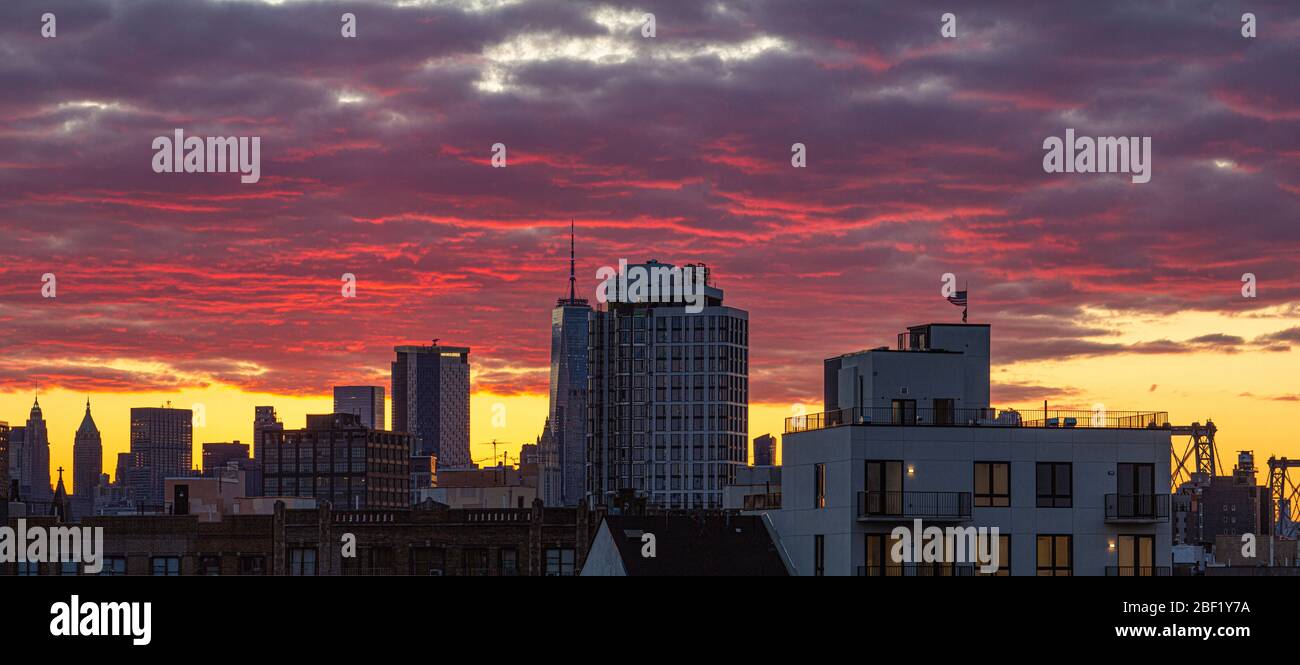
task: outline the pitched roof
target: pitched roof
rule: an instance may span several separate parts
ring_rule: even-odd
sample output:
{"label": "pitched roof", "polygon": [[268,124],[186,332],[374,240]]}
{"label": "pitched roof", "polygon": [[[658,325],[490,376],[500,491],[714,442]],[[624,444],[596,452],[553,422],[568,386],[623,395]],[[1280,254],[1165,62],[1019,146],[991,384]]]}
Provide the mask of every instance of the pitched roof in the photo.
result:
{"label": "pitched roof", "polygon": [[[708,516],[678,515],[632,516],[610,515],[604,521],[617,547],[628,576],[786,576],[788,572],[766,527],[759,516],[720,515]],[[655,557],[642,557],[642,536],[645,532],[655,535]]]}

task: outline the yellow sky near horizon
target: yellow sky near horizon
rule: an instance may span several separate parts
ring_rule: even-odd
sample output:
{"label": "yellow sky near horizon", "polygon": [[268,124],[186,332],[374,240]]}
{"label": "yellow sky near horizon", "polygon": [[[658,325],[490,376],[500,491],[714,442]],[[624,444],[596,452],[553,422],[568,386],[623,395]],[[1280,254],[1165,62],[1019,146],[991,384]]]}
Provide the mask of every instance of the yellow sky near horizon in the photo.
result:
{"label": "yellow sky near horizon", "polygon": [[[1001,364],[994,353],[992,383],[1038,385],[1069,391],[1069,400],[1052,401],[1051,407],[1089,409],[1098,402],[1111,411],[1166,411],[1175,425],[1213,419],[1220,430],[1217,441],[1225,471],[1231,468],[1237,450],[1253,450],[1260,465],[1271,455],[1300,457],[1300,444],[1289,430],[1300,410],[1300,356],[1290,351],[1260,351],[1249,340],[1300,324],[1300,315],[1258,309],[1251,317],[1198,312],[1143,318],[1090,310],[1088,324],[1116,331],[1103,341],[1124,344],[1162,340],[1178,341],[1213,333],[1239,336],[1248,341],[1238,353],[1206,350],[1175,354],[1116,353],[1102,356]],[[100,393],[90,395],[93,414],[104,439],[104,471],[112,474],[117,453],[129,450],[129,408],[160,405],[169,400],[179,409],[204,404],[207,423],[194,431],[194,464],[200,465],[201,443],[251,440],[254,406],[273,404],[288,428],[303,428],[306,414],[332,411],[332,396],[298,397],[245,392],[229,385],[214,384],[208,388],[170,393]],[[492,439],[516,461],[520,445],[535,442],[547,415],[547,397],[544,393],[503,396],[479,391],[471,397],[471,437],[473,458],[486,464],[493,456]],[[65,483],[71,485],[73,435],[83,416],[86,394],[60,389],[42,391],[41,402],[50,433],[52,480],[59,465],[65,467]],[[802,407],[807,414],[822,410],[820,383],[799,387],[807,397],[802,403],[751,403],[749,439],[764,433],[781,434],[785,419]],[[16,426],[24,423],[31,405],[32,393],[0,393],[0,420]],[[1001,403],[994,387],[995,408],[1041,409],[1041,402]],[[493,422],[495,404],[505,405],[504,423]],[[1184,441],[1173,442],[1181,452]]]}

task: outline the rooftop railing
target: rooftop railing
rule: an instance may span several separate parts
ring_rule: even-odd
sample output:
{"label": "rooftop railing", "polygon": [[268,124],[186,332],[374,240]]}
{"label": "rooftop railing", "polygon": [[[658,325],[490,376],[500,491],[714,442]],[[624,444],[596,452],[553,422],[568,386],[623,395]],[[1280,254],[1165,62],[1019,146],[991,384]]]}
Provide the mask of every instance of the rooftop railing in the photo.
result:
{"label": "rooftop railing", "polygon": [[790,417],[785,420],[786,434],[850,425],[890,426],[995,427],[1009,427],[1063,429],[1161,429],[1170,427],[1167,412],[1058,410],[1026,412],[988,408],[912,408],[910,403],[884,407],[856,407]]}

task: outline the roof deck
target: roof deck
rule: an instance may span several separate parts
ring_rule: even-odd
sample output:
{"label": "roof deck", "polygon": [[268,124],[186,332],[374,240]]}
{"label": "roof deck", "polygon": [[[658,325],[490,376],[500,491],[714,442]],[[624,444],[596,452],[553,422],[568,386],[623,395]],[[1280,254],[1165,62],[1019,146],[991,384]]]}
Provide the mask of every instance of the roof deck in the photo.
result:
{"label": "roof deck", "polygon": [[897,407],[857,407],[791,417],[785,420],[785,434],[847,426],[905,426],[1057,428],[1062,429],[1166,429],[1170,427],[1167,412],[1062,410],[1017,411],[1012,409],[999,410],[992,408],[920,409]]}

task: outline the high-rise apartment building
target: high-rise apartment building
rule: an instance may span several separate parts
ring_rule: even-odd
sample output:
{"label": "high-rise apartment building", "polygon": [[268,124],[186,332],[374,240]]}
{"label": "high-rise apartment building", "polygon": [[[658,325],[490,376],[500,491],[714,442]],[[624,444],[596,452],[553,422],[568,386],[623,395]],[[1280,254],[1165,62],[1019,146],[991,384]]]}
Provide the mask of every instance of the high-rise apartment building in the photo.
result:
{"label": "high-rise apartment building", "polygon": [[[629,492],[644,497],[650,506],[685,509],[721,508],[723,487],[735,481],[737,469],[747,463],[748,433],[748,312],[723,305],[723,292],[711,283],[707,267],[690,265],[679,268],[653,261],[626,269],[629,275],[641,270],[663,285],[648,294],[625,290],[613,280],[607,284],[605,310],[593,312],[589,332],[587,456],[587,499],[590,504],[608,503]],[[691,282],[698,284],[696,293],[689,292]]]}
{"label": "high-rise apartment building", "polygon": [[352,413],[359,416],[362,424],[373,429],[386,430],[385,403],[385,392],[383,386],[336,386],[333,391],[334,413]]}
{"label": "high-rise apartment building", "polygon": [[396,358],[391,365],[392,387],[393,431],[409,434],[412,446],[411,456],[436,456],[438,468],[462,468],[470,465],[469,410],[470,374],[468,360],[469,348],[436,345],[430,346],[399,346],[395,348]]}
{"label": "high-rise apartment building", "polygon": [[287,496],[310,497],[329,502],[338,509],[402,509],[410,507],[410,443],[407,435],[367,428],[355,414],[307,415],[306,427],[301,430],[268,430],[263,465],[263,495],[268,496]]}

